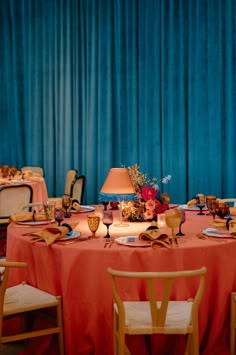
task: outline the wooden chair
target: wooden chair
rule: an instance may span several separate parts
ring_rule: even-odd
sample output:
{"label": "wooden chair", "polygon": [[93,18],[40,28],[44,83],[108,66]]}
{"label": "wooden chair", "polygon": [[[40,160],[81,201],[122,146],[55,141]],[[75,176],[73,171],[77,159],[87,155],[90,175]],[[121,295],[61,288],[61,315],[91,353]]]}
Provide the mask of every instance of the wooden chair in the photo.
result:
{"label": "wooden chair", "polygon": [[[8,262],[0,260],[0,267],[5,269],[1,272],[0,287],[0,344],[2,344],[35,337],[44,336],[50,334],[58,334],[59,346],[60,355],[64,355],[64,349],[63,330],[62,317],[61,296],[54,296],[37,288],[31,286],[24,282],[18,285],[8,288],[7,287],[9,268],[19,268],[26,267],[28,264],[21,262]],[[30,321],[32,324],[33,314],[41,315],[47,319],[47,327],[44,326],[42,329],[37,329],[33,330],[25,329],[20,332],[9,335],[3,335],[2,331],[4,319],[14,318],[20,315],[25,317],[30,316]],[[56,308],[55,317],[53,313],[48,311]],[[51,323],[49,327],[49,319]]]}
{"label": "wooden chair", "polygon": [[231,294],[230,311],[230,355],[235,355],[235,347],[236,323],[236,292],[232,292]]}
{"label": "wooden chair", "polygon": [[[71,196],[72,192],[72,186],[74,182],[76,179],[77,174],[77,170],[75,169],[71,169],[67,171],[66,175],[64,191],[64,194],[67,194]],[[62,197],[50,197],[48,200],[55,203],[57,207],[61,207],[61,201]]]}
{"label": "wooden chair", "polygon": [[[126,353],[130,353],[125,343],[125,335],[144,334],[188,334],[185,355],[199,355],[198,325],[198,311],[203,293],[204,287],[206,268],[202,267],[201,269],[184,271],[168,272],[133,272],[114,270],[109,267],[108,272],[111,276],[112,280],[112,289],[114,300],[114,355],[122,355]],[[181,279],[196,278],[198,282],[198,286],[191,294],[191,299],[185,300],[178,300],[172,301],[172,287]],[[137,287],[137,281],[141,287],[144,283],[148,301],[131,301],[127,298],[128,290]],[[126,297],[122,297],[122,285],[125,286],[125,291]],[[158,285],[162,287],[162,292],[161,287],[157,288]]]}
{"label": "wooden chair", "polygon": [[76,179],[77,174],[77,170],[73,169],[69,170],[68,169],[66,176],[66,180],[65,185],[64,194],[69,194],[71,197],[72,189],[72,185]]}
{"label": "wooden chair", "polygon": [[22,172],[26,170],[31,170],[33,174],[34,173],[37,173],[41,175],[43,178],[44,176],[44,171],[42,167],[38,166],[25,166],[21,168],[21,170]]}
{"label": "wooden chair", "polygon": [[82,175],[78,177],[72,183],[71,194],[71,198],[74,199],[78,200],[78,201],[81,205],[83,202],[83,198],[85,182],[85,177],[86,176]]}
{"label": "wooden chair", "polygon": [[33,193],[32,186],[25,184],[19,185],[4,185],[0,187],[0,256],[5,255],[6,249],[7,226],[10,223],[9,218],[10,215],[22,210],[23,206],[27,204],[32,202]]}

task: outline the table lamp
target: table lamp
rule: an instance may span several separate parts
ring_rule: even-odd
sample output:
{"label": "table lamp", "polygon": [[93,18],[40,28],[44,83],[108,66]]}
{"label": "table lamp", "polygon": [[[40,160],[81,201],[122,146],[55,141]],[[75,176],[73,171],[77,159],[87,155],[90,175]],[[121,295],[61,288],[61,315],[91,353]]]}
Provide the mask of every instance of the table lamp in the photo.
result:
{"label": "table lamp", "polygon": [[134,186],[132,182],[127,168],[111,168],[105,181],[100,191],[99,196],[99,200],[103,202],[109,202],[114,201],[114,202],[118,201],[120,205],[119,207],[120,211],[120,223],[114,225],[114,226],[125,227],[129,225],[122,222],[122,202],[125,201],[135,200],[137,198]]}

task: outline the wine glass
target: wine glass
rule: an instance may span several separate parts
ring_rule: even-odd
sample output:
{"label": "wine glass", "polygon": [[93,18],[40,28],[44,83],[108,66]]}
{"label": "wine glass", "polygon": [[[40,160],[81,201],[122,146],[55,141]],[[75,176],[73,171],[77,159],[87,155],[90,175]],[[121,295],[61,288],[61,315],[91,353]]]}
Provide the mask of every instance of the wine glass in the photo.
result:
{"label": "wine glass", "polygon": [[225,217],[230,215],[229,205],[227,203],[223,202],[221,202],[217,201],[215,204],[215,212],[217,216],[223,219]]}
{"label": "wine glass", "polygon": [[89,237],[92,238],[98,238],[95,233],[96,233],[97,230],[99,226],[100,220],[100,216],[99,216],[95,214],[91,214],[93,215],[89,215],[87,216],[87,220],[88,226],[89,228],[92,233],[93,234]]}
{"label": "wine glass", "polygon": [[207,202],[207,205],[209,213],[213,216],[213,220],[215,220],[216,212],[216,200],[211,200]]}
{"label": "wine glass", "polygon": [[65,211],[65,215],[64,216],[65,218],[69,218],[70,216],[69,210],[71,206],[71,199],[69,194],[65,194],[64,196],[63,194],[62,201],[62,206]]}
{"label": "wine glass", "polygon": [[175,232],[175,228],[178,228],[181,222],[182,215],[181,214],[181,209],[179,208],[173,208],[175,209],[170,209],[165,211],[166,221],[167,226],[171,228],[172,232],[171,238],[170,236],[169,239],[171,246],[173,246],[172,243],[173,239],[175,242],[177,247],[178,245],[178,243],[177,238]]}
{"label": "wine glass", "polygon": [[183,236],[186,234],[182,233],[181,228],[181,227],[184,222],[185,222],[186,218],[185,210],[183,208],[179,209],[181,210],[181,221],[179,225],[179,232],[175,235],[179,236]]}
{"label": "wine glass", "polygon": [[204,195],[203,194],[200,194],[196,195],[196,201],[197,199],[196,208],[197,206],[200,210],[201,211],[197,214],[199,215],[205,215],[202,211],[205,206],[206,200]]}
{"label": "wine glass", "polygon": [[208,209],[209,213],[206,215],[211,215],[211,213],[209,209],[209,207],[211,203],[212,202],[216,201],[216,196],[213,196],[209,195],[207,196],[206,197],[206,205]]}
{"label": "wine glass", "polygon": [[44,211],[46,218],[47,219],[49,223],[51,223],[55,221],[55,202],[52,202],[48,201],[43,203]]}
{"label": "wine glass", "polygon": [[107,234],[103,237],[106,238],[110,238],[109,229],[110,226],[113,222],[113,215],[111,211],[106,211],[108,210],[104,211],[103,212],[102,217],[102,221],[105,226],[106,224],[107,230]]}
{"label": "wine glass", "polygon": [[60,226],[62,221],[64,220],[64,210],[61,208],[56,208],[55,211],[55,219],[58,223],[58,226]]}

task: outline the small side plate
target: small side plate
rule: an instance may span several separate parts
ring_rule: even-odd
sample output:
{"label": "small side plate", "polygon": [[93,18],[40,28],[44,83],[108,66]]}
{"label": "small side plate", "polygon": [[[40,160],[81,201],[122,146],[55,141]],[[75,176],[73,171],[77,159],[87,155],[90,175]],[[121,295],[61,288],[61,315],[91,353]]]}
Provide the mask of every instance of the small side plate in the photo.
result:
{"label": "small side plate", "polygon": [[[177,207],[182,208],[185,210],[190,211],[200,211],[199,207],[195,206],[191,207],[188,207],[187,204],[183,204],[185,205],[180,205]],[[206,206],[204,206],[202,210],[205,211],[207,211],[208,210]]]}
{"label": "small side plate", "polygon": [[79,238],[81,233],[78,231],[73,231],[73,234],[69,235],[65,235],[65,236],[61,238],[56,240],[55,242],[67,241],[75,239],[78,239]]}
{"label": "small side plate", "polygon": [[230,238],[234,237],[226,230],[224,230],[222,229],[223,230],[212,228],[207,228],[203,230],[202,229],[202,233],[206,235],[211,237],[226,238]]}
{"label": "small side plate", "polygon": [[81,205],[81,207],[79,211],[72,209],[71,208],[71,213],[85,213],[94,211],[96,209],[92,206],[89,206]]}
{"label": "small side plate", "polygon": [[125,237],[120,237],[115,239],[115,242],[122,245],[134,247],[149,247],[151,246],[151,242],[141,242],[138,237],[139,236],[123,236]]}
{"label": "small side plate", "polygon": [[45,220],[41,221],[26,221],[22,222],[24,221],[20,222],[20,221],[15,222],[16,224],[23,225],[36,226],[41,225],[45,225],[49,224],[49,222]]}

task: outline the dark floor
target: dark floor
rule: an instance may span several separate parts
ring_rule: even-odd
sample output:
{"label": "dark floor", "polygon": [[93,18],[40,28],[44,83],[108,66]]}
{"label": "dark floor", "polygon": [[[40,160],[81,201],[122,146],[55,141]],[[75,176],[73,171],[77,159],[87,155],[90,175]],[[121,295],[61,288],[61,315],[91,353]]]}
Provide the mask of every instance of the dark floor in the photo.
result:
{"label": "dark floor", "polygon": [[25,346],[23,342],[13,342],[15,343],[4,344],[0,345],[0,354],[3,355],[18,355],[20,351],[24,349]]}

